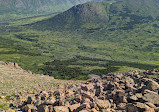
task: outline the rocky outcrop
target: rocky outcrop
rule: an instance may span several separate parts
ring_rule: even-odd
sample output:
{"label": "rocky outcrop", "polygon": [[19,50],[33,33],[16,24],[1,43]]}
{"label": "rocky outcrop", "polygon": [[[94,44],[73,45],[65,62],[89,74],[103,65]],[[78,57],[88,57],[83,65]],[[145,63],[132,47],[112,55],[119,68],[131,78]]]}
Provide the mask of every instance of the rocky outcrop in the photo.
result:
{"label": "rocky outcrop", "polygon": [[[113,73],[104,75],[101,78],[97,77],[91,79],[93,80],[87,81],[82,81],[72,85],[66,84],[55,87],[56,88],[58,88],[54,91],[44,90],[46,91],[39,91],[39,93],[32,93],[27,96],[22,96],[26,98],[24,98],[19,94],[12,105],[10,105],[10,109],[20,110],[24,112],[37,112],[35,111],[42,112],[158,112],[159,110],[159,93],[158,82],[159,80],[157,78],[153,79],[148,79],[148,74],[150,74],[150,72],[141,72],[131,71],[123,74],[117,74]],[[25,99],[27,100],[16,100],[19,98]]]}

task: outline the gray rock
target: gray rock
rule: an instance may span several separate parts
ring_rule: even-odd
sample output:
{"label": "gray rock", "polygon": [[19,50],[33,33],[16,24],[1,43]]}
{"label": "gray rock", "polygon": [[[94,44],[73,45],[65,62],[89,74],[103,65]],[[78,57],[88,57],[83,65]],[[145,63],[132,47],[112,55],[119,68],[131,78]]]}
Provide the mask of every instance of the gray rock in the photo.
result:
{"label": "gray rock", "polygon": [[152,91],[156,91],[159,90],[159,84],[156,82],[152,80],[151,79],[147,86],[148,89]]}
{"label": "gray rock", "polygon": [[159,105],[159,97],[158,93],[148,90],[146,90],[145,89],[144,94],[142,98],[144,100],[148,102],[150,102],[156,105]]}
{"label": "gray rock", "polygon": [[105,109],[110,108],[111,105],[110,104],[108,100],[104,100],[96,99],[95,102],[97,105],[99,109]]}

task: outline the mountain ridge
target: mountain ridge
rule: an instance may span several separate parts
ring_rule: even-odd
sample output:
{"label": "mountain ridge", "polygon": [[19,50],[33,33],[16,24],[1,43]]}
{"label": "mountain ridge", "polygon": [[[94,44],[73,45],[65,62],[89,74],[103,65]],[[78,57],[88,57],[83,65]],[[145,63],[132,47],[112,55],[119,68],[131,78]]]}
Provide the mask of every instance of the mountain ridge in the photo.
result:
{"label": "mountain ridge", "polygon": [[[59,27],[59,29],[65,29],[63,28],[70,29],[68,28],[72,29],[81,28],[89,25],[89,24],[94,26],[96,25],[100,27],[111,26],[112,22],[114,25],[115,21],[117,24],[115,25],[119,26],[123,26],[124,25],[127,29],[133,27],[133,25],[138,24],[157,19],[159,16],[157,15],[159,12],[159,3],[154,0],[147,1],[143,0],[136,0],[132,2],[133,1],[127,0],[123,0],[125,1],[113,2],[115,3],[99,2],[90,2],[78,5],[75,6],[64,12],[59,14],[54,17],[44,21],[39,22],[37,25],[39,24],[41,27],[41,25],[46,29],[53,29],[57,27]],[[125,23],[123,24],[122,25],[122,21],[125,21]],[[137,6],[135,5],[138,4]]]}

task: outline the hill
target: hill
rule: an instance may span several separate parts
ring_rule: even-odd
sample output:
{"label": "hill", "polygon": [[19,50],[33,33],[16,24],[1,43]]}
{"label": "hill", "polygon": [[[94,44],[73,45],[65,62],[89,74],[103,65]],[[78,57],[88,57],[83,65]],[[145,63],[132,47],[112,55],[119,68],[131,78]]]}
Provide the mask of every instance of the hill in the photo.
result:
{"label": "hill", "polygon": [[146,21],[151,21],[158,18],[158,14],[159,4],[157,1],[153,0],[137,0],[133,1],[127,0],[123,0],[125,1],[113,2],[115,3],[101,2],[91,2],[75,6],[68,10],[54,17],[44,21],[42,21],[36,25],[40,24],[39,25],[46,29],[53,29],[57,27],[59,27],[59,29],[64,28],[69,29],[82,28],[86,26],[87,27],[96,26],[103,27],[107,27],[105,26],[111,27],[113,24],[117,26],[115,27],[126,27],[126,29],[132,28],[134,24],[140,24],[148,22]]}
{"label": "hill", "polygon": [[[44,0],[46,1],[40,0],[0,0],[0,22],[6,22],[10,20],[14,20],[17,19],[30,17],[49,14],[54,14],[65,11],[66,10],[70,8],[75,5],[84,3],[90,1],[103,1],[101,0],[60,0],[62,1],[56,0]],[[118,0],[104,0],[110,2],[114,2]]]}

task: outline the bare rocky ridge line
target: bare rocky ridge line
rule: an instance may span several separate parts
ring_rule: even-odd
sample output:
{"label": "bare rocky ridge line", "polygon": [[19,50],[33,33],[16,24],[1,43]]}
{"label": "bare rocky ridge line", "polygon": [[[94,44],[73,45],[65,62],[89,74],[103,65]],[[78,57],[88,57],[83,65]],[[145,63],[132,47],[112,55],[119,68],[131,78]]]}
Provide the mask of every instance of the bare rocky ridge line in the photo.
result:
{"label": "bare rocky ridge line", "polygon": [[25,94],[22,92],[18,93],[11,101],[7,101],[10,103],[10,108],[5,112],[14,112],[18,111],[27,112],[159,112],[159,78],[155,78],[151,79],[147,77],[154,75],[158,75],[159,70],[149,70],[147,71],[130,71],[122,74],[114,73],[106,74],[101,77],[94,75],[89,75],[93,78],[88,81],[81,81],[74,83],[70,81],[66,81],[67,83],[52,86],[54,89],[54,91],[48,89],[35,92],[32,92]]}

